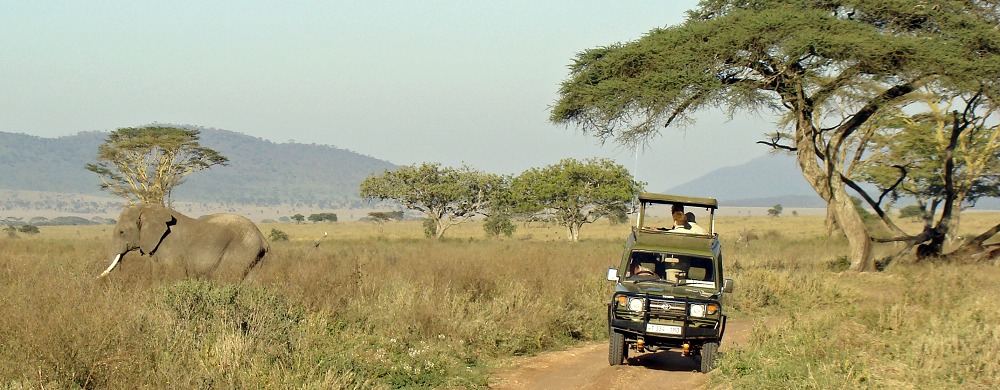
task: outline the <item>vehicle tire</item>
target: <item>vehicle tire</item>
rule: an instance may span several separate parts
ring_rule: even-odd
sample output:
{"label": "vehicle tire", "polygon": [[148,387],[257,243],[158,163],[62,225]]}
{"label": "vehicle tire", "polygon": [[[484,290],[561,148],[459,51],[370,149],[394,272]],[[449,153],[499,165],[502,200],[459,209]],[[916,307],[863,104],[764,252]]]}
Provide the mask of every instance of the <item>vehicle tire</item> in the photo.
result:
{"label": "vehicle tire", "polygon": [[610,333],[609,352],[609,365],[614,366],[621,365],[624,361],[626,357],[626,346],[624,334],[612,330]]}
{"label": "vehicle tire", "polygon": [[715,362],[718,352],[719,344],[716,342],[710,342],[703,344],[700,354],[701,372],[706,373],[710,372],[715,366]]}

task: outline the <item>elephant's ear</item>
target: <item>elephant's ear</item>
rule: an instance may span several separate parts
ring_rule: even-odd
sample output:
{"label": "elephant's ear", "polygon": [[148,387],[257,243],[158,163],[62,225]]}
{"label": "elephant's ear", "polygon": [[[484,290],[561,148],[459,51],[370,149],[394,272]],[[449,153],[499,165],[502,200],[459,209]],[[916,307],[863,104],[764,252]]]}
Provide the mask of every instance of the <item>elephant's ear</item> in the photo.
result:
{"label": "elephant's ear", "polygon": [[169,226],[173,224],[175,220],[171,214],[169,209],[162,207],[146,207],[142,212],[140,216],[139,243],[140,250],[147,255],[154,252],[164,237],[168,234]]}

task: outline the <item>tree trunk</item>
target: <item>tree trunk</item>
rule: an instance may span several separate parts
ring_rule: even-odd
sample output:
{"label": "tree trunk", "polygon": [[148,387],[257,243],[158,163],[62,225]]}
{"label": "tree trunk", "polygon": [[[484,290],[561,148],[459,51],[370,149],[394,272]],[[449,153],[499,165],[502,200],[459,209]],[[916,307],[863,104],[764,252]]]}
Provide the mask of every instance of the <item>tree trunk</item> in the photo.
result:
{"label": "tree trunk", "polygon": [[435,239],[440,240],[443,236],[446,230],[445,223],[443,218],[440,218],[435,221]]}
{"label": "tree trunk", "polygon": [[826,229],[826,233],[827,237],[833,237],[835,234],[838,228],[836,221],[836,212],[833,204],[828,202],[826,209],[826,217],[824,223]]}
{"label": "tree trunk", "polygon": [[828,213],[832,211],[836,225],[845,235],[848,240],[849,248],[850,270],[860,272],[874,271],[875,267],[872,250],[873,243],[868,234],[865,225],[846,190],[846,186],[841,179],[841,171],[836,161],[836,155],[826,155],[821,159],[817,152],[816,138],[812,136],[819,131],[813,127],[809,110],[798,111],[796,130],[796,157],[804,177],[813,188],[828,204]]}
{"label": "tree trunk", "polygon": [[567,239],[571,242],[579,242],[579,231],[581,224],[574,222],[569,222],[567,226],[568,227],[567,234]]}
{"label": "tree trunk", "polygon": [[[835,185],[833,207],[837,223],[847,238],[849,246],[850,271],[865,272],[876,271],[875,263],[873,255],[873,243],[868,233],[863,220],[860,216],[843,185]],[[839,177],[831,181],[835,184],[840,182]]]}

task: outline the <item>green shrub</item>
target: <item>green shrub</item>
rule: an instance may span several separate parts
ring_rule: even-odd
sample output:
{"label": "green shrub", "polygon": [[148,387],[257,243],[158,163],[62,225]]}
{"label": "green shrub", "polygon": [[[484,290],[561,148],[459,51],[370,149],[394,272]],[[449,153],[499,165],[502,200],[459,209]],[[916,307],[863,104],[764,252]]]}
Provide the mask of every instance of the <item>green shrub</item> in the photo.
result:
{"label": "green shrub", "polygon": [[437,226],[433,219],[427,218],[423,219],[422,226],[423,226],[424,236],[427,238],[432,238],[436,236],[437,230]]}
{"label": "green shrub", "polygon": [[275,228],[272,228],[269,234],[268,239],[271,241],[288,241],[289,239],[288,234],[282,231]]}
{"label": "green shrub", "polygon": [[497,215],[491,215],[484,219],[483,228],[486,236],[491,238],[496,237],[502,234],[507,237],[511,237],[516,230],[516,226],[512,221],[510,215],[504,214]]}
{"label": "green shrub", "polygon": [[24,225],[19,228],[18,229],[19,232],[29,234],[36,234],[40,233],[40,231],[38,227],[33,225]]}

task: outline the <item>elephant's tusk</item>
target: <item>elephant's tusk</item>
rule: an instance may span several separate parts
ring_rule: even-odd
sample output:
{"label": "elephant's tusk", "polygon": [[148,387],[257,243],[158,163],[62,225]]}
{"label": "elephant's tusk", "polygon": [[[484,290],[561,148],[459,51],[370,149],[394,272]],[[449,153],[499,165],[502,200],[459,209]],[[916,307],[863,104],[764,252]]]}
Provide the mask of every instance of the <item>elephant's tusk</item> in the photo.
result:
{"label": "elephant's tusk", "polygon": [[118,254],[114,259],[110,266],[104,271],[101,274],[98,278],[103,278],[113,270],[119,262],[122,256],[121,254]]}

